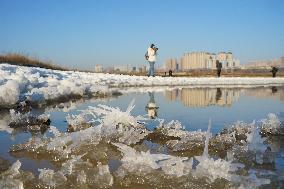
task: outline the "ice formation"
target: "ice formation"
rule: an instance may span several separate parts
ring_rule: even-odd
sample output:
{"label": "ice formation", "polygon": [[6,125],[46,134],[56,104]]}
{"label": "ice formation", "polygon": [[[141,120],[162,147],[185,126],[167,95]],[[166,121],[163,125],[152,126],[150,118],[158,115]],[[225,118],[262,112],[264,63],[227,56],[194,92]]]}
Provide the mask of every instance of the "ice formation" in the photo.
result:
{"label": "ice formation", "polygon": [[265,151],[266,147],[264,144],[265,138],[261,137],[260,133],[260,129],[258,128],[253,128],[251,132],[248,135],[247,133],[247,138],[248,150],[251,151],[255,152],[259,152],[263,153]]}
{"label": "ice formation", "polygon": [[11,189],[24,189],[24,185],[21,179],[21,176],[19,170],[21,166],[21,164],[19,160],[17,160],[8,170],[2,173],[0,173],[0,188]]}
{"label": "ice formation", "polygon": [[68,158],[73,151],[80,150],[80,147],[86,145],[91,145],[96,146],[100,141],[111,142],[121,142],[127,144],[134,144],[138,142],[144,138],[150,132],[144,126],[139,123],[138,124],[139,120],[144,120],[142,116],[134,117],[130,114],[131,111],[134,107],[132,102],[129,106],[125,112],[124,112],[117,108],[107,107],[109,106],[98,105],[98,107],[90,107],[82,112],[89,116],[90,120],[86,119],[85,121],[92,122],[99,122],[99,125],[94,125],[86,129],[70,133],[61,133],[55,126],[50,126],[50,130],[53,134],[53,137],[47,138],[35,138],[30,140],[24,144],[16,145],[12,147],[11,151],[19,151],[23,150],[34,151],[48,151],[57,154],[56,158],[63,159]]}
{"label": "ice formation", "polygon": [[208,129],[206,133],[206,137],[203,154],[202,156],[194,156],[196,157],[194,158],[198,160],[198,164],[194,173],[194,174],[199,177],[204,177],[204,176],[208,178],[210,182],[214,181],[218,178],[223,178],[227,180],[232,181],[233,177],[237,177],[236,175],[231,173],[236,171],[244,165],[232,163],[231,161],[227,161],[222,159],[216,159],[216,160],[210,157],[208,153],[209,140],[211,136],[211,131],[210,133],[211,125],[211,119],[209,119]]}
{"label": "ice formation", "polygon": [[132,101],[125,112],[120,110],[119,108],[114,108],[104,105],[98,105],[98,107],[88,107],[90,108],[83,112],[93,116],[91,122],[97,122],[101,123],[101,136],[108,140],[111,139],[115,140],[116,138],[120,142],[127,144],[134,144],[138,142],[146,136],[147,136],[149,132],[140,122],[146,119],[141,116],[134,117],[130,114],[132,109],[134,108],[134,101]]}
{"label": "ice formation", "polygon": [[206,177],[211,182],[215,181],[218,178],[223,178],[229,181],[234,181],[238,176],[233,173],[244,166],[241,164],[232,163],[231,161],[227,161],[222,159],[216,159],[209,157],[207,157],[203,155],[204,156],[195,156],[199,163],[196,167],[196,171],[194,173],[196,176],[201,177]]}
{"label": "ice formation", "polygon": [[260,121],[260,124],[261,132],[266,135],[284,135],[284,124],[281,124],[280,120],[278,118],[275,114],[271,113],[269,114],[268,114],[267,118]]}
{"label": "ice formation", "polygon": [[47,169],[39,169],[40,174],[39,175],[39,179],[43,184],[48,186],[52,188],[54,188],[61,185],[65,182],[67,181],[67,179],[62,172],[58,171],[58,172],[53,171],[55,170]]}
{"label": "ice formation", "polygon": [[83,115],[79,114],[80,115],[70,115],[68,114],[67,118],[66,116],[66,120],[68,124],[69,125],[73,125],[77,126],[86,122],[86,120]]}
{"label": "ice formation", "polygon": [[8,122],[9,127],[19,130],[33,132],[43,132],[49,127],[50,123],[49,114],[33,115],[31,112],[25,113],[16,112],[14,109],[10,109],[10,119],[9,124]]}
{"label": "ice formation", "polygon": [[59,187],[65,188],[71,183],[77,187],[81,185],[85,185],[92,186],[95,188],[108,188],[113,185],[113,177],[110,172],[108,165],[104,165],[99,162],[97,166],[93,166],[92,164],[81,159],[85,154],[77,156],[73,155],[67,161],[63,162],[61,168],[57,171],[50,169],[39,169],[40,174],[39,175],[39,180],[41,181],[41,185],[50,187],[54,188]]}
{"label": "ice formation", "polygon": [[205,140],[205,133],[200,130],[196,131],[186,131],[179,121],[172,121],[168,123],[164,124],[164,121],[162,121],[155,131],[167,136],[177,137],[179,139],[173,140],[168,140],[166,144],[171,150],[176,151],[182,151],[196,148],[200,148]]}
{"label": "ice formation", "polygon": [[[186,131],[180,122],[176,121],[172,121],[168,123],[161,121],[160,125],[152,131],[148,131],[143,124],[144,117],[131,115],[131,111],[134,107],[134,100],[125,111],[115,108],[103,105],[99,105],[95,107],[89,107],[85,110],[80,111],[80,114],[76,116],[70,115],[67,118],[68,122],[75,125],[86,123],[90,124],[90,128],[85,128],[71,133],[65,132],[60,132],[55,126],[50,126],[49,130],[53,135],[38,136],[34,136],[25,143],[14,146],[12,150],[14,152],[20,151],[23,152],[27,151],[31,154],[42,155],[48,154],[49,158],[60,165],[57,170],[45,169],[40,169],[39,181],[41,185],[49,187],[65,187],[71,184],[77,187],[86,185],[95,188],[109,188],[114,185],[116,178],[121,179],[134,177],[136,178],[147,179],[151,178],[149,182],[155,181],[156,175],[161,183],[167,179],[178,178],[181,183],[196,179],[205,179],[208,187],[217,183],[220,179],[232,184],[234,186],[242,188],[257,188],[262,185],[270,183],[269,177],[276,177],[270,172],[267,177],[250,171],[256,163],[260,165],[265,161],[265,154],[268,146],[266,139],[260,134],[264,128],[270,131],[276,128],[282,127],[281,123],[275,115],[269,114],[267,119],[260,122],[254,122],[250,124],[242,122],[238,122],[231,127],[224,130],[216,136],[212,136],[210,130],[211,122],[209,122],[207,132],[197,131]],[[157,134],[165,136],[170,136],[163,145],[165,152],[152,153],[154,152],[140,150],[137,146],[143,146],[143,141],[147,140],[148,135]],[[220,144],[226,143],[224,150],[227,154],[227,158],[221,158],[218,156],[212,156],[212,149],[220,151]],[[203,149],[203,153],[200,157],[195,154],[191,156],[184,155],[180,152],[190,152],[197,147]],[[112,172],[110,171],[109,160],[115,157],[121,164]],[[243,158],[242,156],[248,154],[252,154],[252,158]],[[14,112],[14,119],[16,120],[23,115],[18,115]],[[275,162],[269,160],[267,162],[272,164]],[[119,154],[123,154],[121,159]],[[17,165],[14,170],[18,170]]]}
{"label": "ice formation", "polygon": [[5,108],[6,106],[8,107],[12,105],[17,103],[19,99],[20,94],[20,90],[19,85],[16,81],[12,80],[8,80],[5,84],[1,85],[1,79],[0,81],[0,105],[4,106]]}
{"label": "ice formation", "polygon": [[[161,169],[165,174],[172,175],[179,177],[187,174],[191,171],[192,167],[192,159],[188,159],[187,157],[179,157],[163,154],[152,154],[148,151],[146,152],[138,152],[134,149],[124,144],[118,143],[114,143],[112,144],[119,148],[117,149],[122,152],[123,156],[121,160],[122,164],[122,168],[131,173],[141,175],[139,174],[144,175],[151,172],[153,170]],[[119,174],[121,175],[119,176],[125,176],[123,175]],[[122,172],[120,169],[120,173]]]}
{"label": "ice formation", "polygon": [[70,132],[72,132],[86,129],[87,128],[91,127],[91,124],[87,122],[87,120],[83,114],[74,115],[70,115],[68,114],[66,118],[66,120],[68,124],[68,129],[66,129]]}
{"label": "ice formation", "polygon": [[10,114],[6,113],[6,114],[3,115],[3,113],[1,118],[0,121],[0,131],[4,131],[11,134],[14,130],[13,128],[9,127],[10,119]]}

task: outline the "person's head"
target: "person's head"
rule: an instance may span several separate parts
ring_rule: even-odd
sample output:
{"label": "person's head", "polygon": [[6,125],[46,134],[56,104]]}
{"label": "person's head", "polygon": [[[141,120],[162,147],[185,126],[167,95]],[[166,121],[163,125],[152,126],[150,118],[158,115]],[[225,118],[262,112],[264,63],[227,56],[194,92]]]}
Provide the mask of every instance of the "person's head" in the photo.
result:
{"label": "person's head", "polygon": [[153,44],[151,44],[150,47],[153,48],[156,46]]}

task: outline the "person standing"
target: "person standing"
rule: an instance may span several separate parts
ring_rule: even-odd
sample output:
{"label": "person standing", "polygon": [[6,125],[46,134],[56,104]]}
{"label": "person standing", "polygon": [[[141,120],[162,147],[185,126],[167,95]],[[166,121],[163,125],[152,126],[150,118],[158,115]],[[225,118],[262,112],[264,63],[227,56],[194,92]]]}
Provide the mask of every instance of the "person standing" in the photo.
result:
{"label": "person standing", "polygon": [[272,67],[272,71],[271,69],[272,75],[272,77],[276,77],[276,73],[278,72],[278,68],[277,68],[273,66]]}
{"label": "person standing", "polygon": [[169,72],[169,76],[172,77],[173,75],[172,74],[173,72],[170,68]]}
{"label": "person standing", "polygon": [[218,60],[216,61],[217,75],[219,78],[220,76],[222,67],[222,63]]}
{"label": "person standing", "polygon": [[154,44],[150,44],[152,45],[147,49],[147,51],[145,55],[146,60],[149,62],[149,68],[148,77],[151,76],[155,77],[153,76],[155,76],[154,71],[154,65],[156,61],[156,57],[158,49]]}

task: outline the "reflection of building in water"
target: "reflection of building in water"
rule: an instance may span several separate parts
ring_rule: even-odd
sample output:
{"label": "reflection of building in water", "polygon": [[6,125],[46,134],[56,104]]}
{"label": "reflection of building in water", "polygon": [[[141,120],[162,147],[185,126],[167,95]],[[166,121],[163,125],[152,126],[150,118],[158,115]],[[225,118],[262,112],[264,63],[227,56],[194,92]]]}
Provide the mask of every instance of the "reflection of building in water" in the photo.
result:
{"label": "reflection of building in water", "polygon": [[219,88],[215,89],[205,88],[197,88],[193,89],[187,88],[183,88],[182,90],[176,89],[170,91],[166,91],[165,94],[165,98],[170,101],[174,101],[178,99],[180,96],[180,99],[185,106],[196,107],[203,107],[213,105],[218,105],[223,106],[230,105],[239,98],[240,94],[239,90],[229,89],[225,89]]}
{"label": "reflection of building in water", "polygon": [[217,89],[202,88],[194,89],[185,88],[181,90],[181,92],[180,97],[182,102],[185,106],[196,107],[203,107],[212,105],[216,105],[225,106],[230,105],[239,98],[240,94],[238,90],[226,89],[217,88]]}
{"label": "reflection of building in water", "polygon": [[260,98],[274,98],[278,99],[282,101],[284,101],[284,87],[282,86],[274,86],[270,87],[266,87],[256,88],[247,89],[243,90],[245,95],[252,96]]}
{"label": "reflection of building in water", "polygon": [[176,101],[179,95],[179,92],[181,92],[177,89],[173,89],[175,90],[172,90],[168,91],[170,90],[165,91],[165,98],[170,101]]}

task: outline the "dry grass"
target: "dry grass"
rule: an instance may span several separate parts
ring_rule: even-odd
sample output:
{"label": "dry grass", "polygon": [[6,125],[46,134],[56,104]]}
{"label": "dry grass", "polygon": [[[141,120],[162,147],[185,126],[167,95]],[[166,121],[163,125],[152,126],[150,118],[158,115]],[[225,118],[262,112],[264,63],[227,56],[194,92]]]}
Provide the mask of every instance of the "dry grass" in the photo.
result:
{"label": "dry grass", "polygon": [[3,63],[8,63],[14,65],[24,66],[33,67],[37,67],[49,69],[58,70],[70,70],[53,64],[49,61],[41,61],[38,59],[29,57],[28,55],[24,55],[16,53],[8,53],[10,54],[0,55],[0,64]]}

